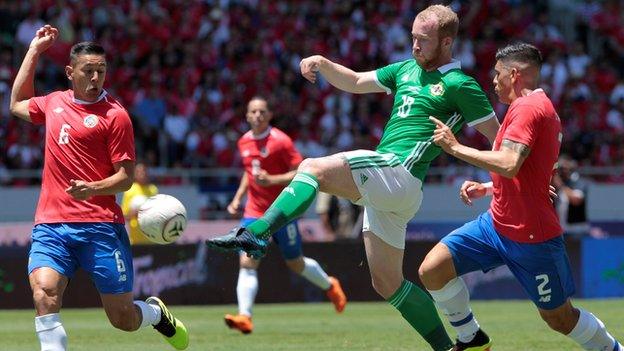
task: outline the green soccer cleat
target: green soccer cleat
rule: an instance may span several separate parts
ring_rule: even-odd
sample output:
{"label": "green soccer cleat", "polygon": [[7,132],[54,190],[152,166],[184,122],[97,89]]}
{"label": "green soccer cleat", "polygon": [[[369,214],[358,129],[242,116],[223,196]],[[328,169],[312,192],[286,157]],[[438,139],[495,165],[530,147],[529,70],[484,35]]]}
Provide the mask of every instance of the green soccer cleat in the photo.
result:
{"label": "green soccer cleat", "polygon": [[157,297],[153,297],[146,298],[146,303],[159,306],[161,310],[161,319],[157,324],[152,327],[162,334],[166,341],[176,349],[179,350],[184,350],[188,347],[189,341],[189,336],[186,328],[182,322],[173,316],[163,302]]}
{"label": "green soccer cleat", "polygon": [[236,227],[229,232],[228,234],[207,240],[206,243],[209,247],[224,251],[245,251],[247,255],[255,259],[259,259],[266,255],[268,245],[268,241],[257,237],[243,227]]}
{"label": "green soccer cleat", "polygon": [[480,329],[479,329],[472,340],[467,343],[460,342],[459,340],[456,341],[456,345],[450,351],[490,351],[492,343],[488,335]]}

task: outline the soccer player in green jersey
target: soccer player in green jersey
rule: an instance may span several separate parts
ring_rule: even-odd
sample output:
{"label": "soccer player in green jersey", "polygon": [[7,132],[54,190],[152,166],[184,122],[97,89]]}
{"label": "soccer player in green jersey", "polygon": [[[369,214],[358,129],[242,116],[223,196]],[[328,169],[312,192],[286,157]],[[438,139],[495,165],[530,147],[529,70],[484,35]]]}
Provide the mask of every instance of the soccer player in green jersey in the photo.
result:
{"label": "soccer player in green jersey", "polygon": [[396,308],[415,330],[436,350],[448,350],[453,346],[428,295],[416,285],[404,278],[402,268],[407,224],[415,215],[421,205],[423,181],[430,163],[442,150],[433,143],[432,137],[436,126],[428,116],[436,116],[457,133],[465,122],[474,127],[492,142],[500,126],[488,100],[476,81],[461,71],[459,62],[452,60],[452,45],[458,30],[458,16],[448,7],[434,4],[416,15],[412,29],[414,59],[398,62],[373,71],[357,72],[317,55],[303,59],[300,64],[302,75],[314,84],[318,72],[336,88],[352,93],[394,93],[394,104],[377,151],[362,150],[343,152],[326,157],[303,160],[292,182],[286,187],[263,216],[245,228],[234,228],[229,234],[206,241],[209,246],[229,250],[243,250],[253,256],[261,256],[266,252],[268,238],[287,223],[301,215],[310,206],[319,190],[345,198],[365,207],[363,235],[373,287],[385,299]]}

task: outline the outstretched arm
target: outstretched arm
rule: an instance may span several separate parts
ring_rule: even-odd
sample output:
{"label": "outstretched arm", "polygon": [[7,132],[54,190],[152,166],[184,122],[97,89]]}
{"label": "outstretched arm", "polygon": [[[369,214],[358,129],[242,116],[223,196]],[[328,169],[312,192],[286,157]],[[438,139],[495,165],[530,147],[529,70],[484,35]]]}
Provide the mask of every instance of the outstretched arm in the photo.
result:
{"label": "outstretched arm", "polygon": [[54,42],[58,34],[58,30],[50,25],[46,25],[37,31],[31,43],[17,74],[11,91],[10,110],[12,114],[29,122],[31,121],[28,107],[30,98],[34,96],[34,81],[35,69],[38,61],[39,55],[49,48]]}
{"label": "outstretched arm", "polygon": [[446,152],[462,160],[478,167],[501,175],[508,178],[512,178],[516,175],[524,161],[530,152],[530,148],[526,145],[504,138],[499,151],[482,151],[460,144],[456,139],[449,127],[439,120],[434,117],[429,117],[436,125],[433,140],[435,144],[439,146]]}
{"label": "outstretched arm", "polygon": [[373,93],[375,92],[382,93],[386,91],[376,83],[376,75],[375,71],[360,72],[356,72],[346,67],[331,61],[324,57],[319,55],[315,55],[303,59],[300,63],[301,74],[310,82],[315,83],[317,78],[316,73],[318,72],[333,86],[339,89],[347,92],[360,94],[367,93]]}

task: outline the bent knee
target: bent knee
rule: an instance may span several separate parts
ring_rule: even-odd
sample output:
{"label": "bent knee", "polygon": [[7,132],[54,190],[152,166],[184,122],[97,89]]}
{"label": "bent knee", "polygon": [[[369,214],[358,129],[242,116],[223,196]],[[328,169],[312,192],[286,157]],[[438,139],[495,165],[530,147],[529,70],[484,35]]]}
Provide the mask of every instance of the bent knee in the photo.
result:
{"label": "bent knee", "polygon": [[298,172],[303,172],[314,175],[317,178],[322,175],[321,168],[318,161],[320,159],[314,158],[305,158],[301,163],[298,168]]}
{"label": "bent knee", "polygon": [[371,274],[372,285],[376,292],[385,299],[388,299],[398,290],[402,283],[403,279],[402,277],[392,275],[376,274]]}
{"label": "bent knee", "polygon": [[421,281],[427,289],[434,290],[442,289],[447,283],[457,276],[452,258],[446,247],[442,247],[436,246],[425,258],[421,264],[418,271],[419,277]]}

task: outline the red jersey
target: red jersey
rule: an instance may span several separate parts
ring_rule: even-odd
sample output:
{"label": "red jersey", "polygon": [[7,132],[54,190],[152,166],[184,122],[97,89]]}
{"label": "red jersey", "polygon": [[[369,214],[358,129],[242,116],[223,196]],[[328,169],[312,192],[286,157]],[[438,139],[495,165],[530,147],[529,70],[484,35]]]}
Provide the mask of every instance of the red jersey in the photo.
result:
{"label": "red jersey", "polygon": [[517,242],[532,243],[539,243],[561,235],[562,231],[557,215],[549,194],[549,187],[554,168],[558,159],[561,140],[561,123],[551,101],[541,89],[537,89],[527,96],[516,99],[510,106],[495,140],[494,149],[499,151],[503,138],[527,145],[531,150],[515,177],[510,179],[491,172],[493,183],[493,197],[490,208],[496,230],[503,235]]}
{"label": "red jersey", "polygon": [[280,130],[274,127],[270,127],[267,131],[259,136],[254,136],[251,131],[244,134],[238,141],[238,148],[242,158],[243,164],[248,181],[247,201],[245,206],[244,217],[260,218],[276,198],[285,186],[281,185],[263,187],[257,184],[254,179],[254,174],[263,168],[269,175],[286,173],[295,168],[301,163],[302,157],[295,147],[290,137]]}
{"label": "red jersey", "polygon": [[35,124],[46,124],[45,151],[41,191],[35,217],[35,224],[44,223],[75,222],[105,222],[124,223],[124,218],[114,195],[94,196],[84,201],[74,199],[64,191],[70,186],[70,180],[98,181],[115,174],[113,164],[122,161],[135,159],[134,139],[132,125],[127,111],[114,99],[103,92],[99,100],[93,104],[74,99],[72,90],[54,92],[45,96],[31,98],[29,105],[30,119]]}

